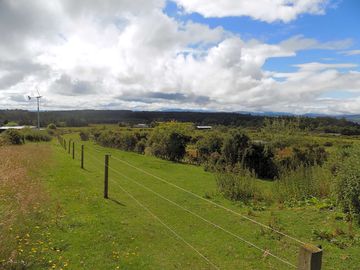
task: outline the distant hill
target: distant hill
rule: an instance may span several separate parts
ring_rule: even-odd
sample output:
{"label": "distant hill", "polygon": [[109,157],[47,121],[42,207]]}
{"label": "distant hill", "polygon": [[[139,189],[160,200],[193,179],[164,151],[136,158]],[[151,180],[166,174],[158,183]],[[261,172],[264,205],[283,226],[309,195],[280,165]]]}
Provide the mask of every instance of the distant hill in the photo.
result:
{"label": "distant hill", "polygon": [[344,117],[344,118],[350,121],[355,122],[360,124],[360,115],[346,115],[342,117]]}

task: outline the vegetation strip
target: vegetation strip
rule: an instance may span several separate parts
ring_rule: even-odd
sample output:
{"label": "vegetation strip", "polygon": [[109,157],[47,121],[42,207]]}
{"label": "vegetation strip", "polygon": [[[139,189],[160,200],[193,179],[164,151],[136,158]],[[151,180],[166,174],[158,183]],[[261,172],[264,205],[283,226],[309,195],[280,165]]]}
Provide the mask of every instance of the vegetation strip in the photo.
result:
{"label": "vegetation strip", "polygon": [[[229,234],[234,237],[259,250],[265,255],[269,255],[278,260],[292,267],[296,268],[296,266],[288,261],[278,256],[273,254],[267,250],[261,248],[249,241],[241,237],[222,227],[206,219],[192,211],[172,201],[158,193],[143,185],[129,177],[114,169],[110,166],[109,165],[109,169],[121,176],[122,176],[152,193],[165,200],[172,204],[193,215],[211,225]],[[101,164],[101,161],[92,155],[88,155]],[[120,186],[118,183],[113,180],[114,183]]]}
{"label": "vegetation strip", "polygon": [[[163,182],[167,184],[172,186],[200,199],[219,207],[225,210],[241,217],[247,220],[260,226],[273,231],[279,234],[295,241],[299,243],[300,244],[305,245],[306,243],[280,231],[270,227],[255,220],[245,216],[235,211],[217,203],[202,197],[190,191],[172,183],[162,178],[148,172],[129,163],[118,158],[114,156],[111,157],[131,167]],[[101,152],[94,148],[94,150],[98,151],[100,154]]]}
{"label": "vegetation strip", "polygon": [[113,181],[118,187],[130,197],[140,206],[144,209],[154,218],[172,233],[180,240],[183,242],[193,250],[209,264],[215,268],[216,269],[221,269],[212,262],[204,255],[188,242],[181,236],[175,231],[171,228],[165,223],[157,216],[150,211],[149,208],[148,208],[135,198],[132,194],[127,191],[121,186],[117,183],[118,182]]}

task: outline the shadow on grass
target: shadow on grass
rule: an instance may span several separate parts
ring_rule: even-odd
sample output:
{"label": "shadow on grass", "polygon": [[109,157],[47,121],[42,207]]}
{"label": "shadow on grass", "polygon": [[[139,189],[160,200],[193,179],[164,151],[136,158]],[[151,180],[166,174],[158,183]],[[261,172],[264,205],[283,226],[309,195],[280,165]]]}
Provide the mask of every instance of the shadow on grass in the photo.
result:
{"label": "shadow on grass", "polygon": [[112,198],[109,198],[107,199],[121,206],[124,206],[125,208],[126,205],[122,203],[117,200]]}

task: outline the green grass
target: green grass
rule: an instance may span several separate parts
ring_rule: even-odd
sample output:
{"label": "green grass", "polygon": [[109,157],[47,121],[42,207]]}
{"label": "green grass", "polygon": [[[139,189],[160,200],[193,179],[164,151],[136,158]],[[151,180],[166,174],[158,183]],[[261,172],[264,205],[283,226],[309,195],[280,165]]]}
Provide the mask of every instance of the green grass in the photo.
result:
{"label": "green grass", "polygon": [[[214,176],[200,167],[169,162],[155,158],[98,146],[90,142],[78,142],[78,135],[67,135],[76,141],[76,159],[72,160],[71,156],[57,144],[52,144],[54,161],[42,174],[52,201],[51,206],[54,210],[41,229],[43,235],[49,235],[48,246],[53,252],[46,254],[47,265],[42,268],[47,269],[55,263],[57,268],[79,269],[213,269],[209,264],[177,238],[125,193],[120,189],[119,185],[130,193],[153,213],[209,259],[222,269],[292,269],[286,265],[239,240],[160,198],[110,170],[109,200],[103,199],[104,153],[111,153],[110,167],[133,179],[173,201],[266,250],[296,264],[299,245],[293,241],[270,232],[237,216],[177,189],[119,162],[114,158],[120,158],[166,180],[263,223],[274,227],[303,241],[321,245],[324,249],[324,269],[357,269],[360,264],[359,242],[343,249],[336,244],[325,240],[313,240],[313,230],[347,230],[347,225],[344,221],[336,219],[337,213],[327,210],[320,210],[317,205],[312,205],[289,208],[273,205],[245,205],[229,201],[217,194]],[[80,169],[80,143],[85,144],[85,170]],[[269,189],[270,182],[259,182],[258,185]],[[354,228],[355,233],[359,234],[359,228]],[[339,240],[343,240],[344,236],[339,236]]]}

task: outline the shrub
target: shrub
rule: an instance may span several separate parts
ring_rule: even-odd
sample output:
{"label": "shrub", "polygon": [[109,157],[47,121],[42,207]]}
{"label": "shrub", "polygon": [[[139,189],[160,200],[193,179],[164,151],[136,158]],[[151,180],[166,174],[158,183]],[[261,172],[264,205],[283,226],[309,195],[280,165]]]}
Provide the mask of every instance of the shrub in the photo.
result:
{"label": "shrub", "polygon": [[83,141],[88,141],[89,139],[89,133],[85,131],[80,131],[79,135],[82,142]]}
{"label": "shrub", "polygon": [[6,143],[14,145],[21,145],[24,141],[23,142],[23,137],[19,131],[14,129],[7,129],[2,135]]}
{"label": "shrub", "polygon": [[318,166],[314,167],[308,167],[302,166],[293,171],[283,172],[280,176],[278,180],[274,183],[274,187],[273,192],[276,198],[279,202],[292,201],[301,201],[315,197],[318,198],[323,198],[329,195],[331,191],[332,179],[331,171],[326,168]]}
{"label": "shrub", "polygon": [[189,133],[188,125],[174,122],[169,122],[171,123],[162,124],[154,128],[154,129],[149,139],[148,145],[151,147],[149,152],[156,156],[161,158],[166,159],[173,161],[177,161],[181,160],[184,156],[186,152],[186,146],[191,137],[186,134]]}
{"label": "shrub", "polygon": [[245,134],[238,130],[237,131],[231,132],[224,140],[223,146],[222,149],[222,154],[227,164],[231,164],[233,165],[239,162],[243,164],[243,160],[250,143],[250,141],[249,137],[245,135]]}
{"label": "shrub", "polygon": [[146,146],[146,139],[144,138],[139,141],[137,143],[135,147],[134,151],[141,154],[144,154]]}
{"label": "shrub", "polygon": [[209,133],[211,134],[207,134],[203,137],[198,139],[196,143],[196,147],[199,157],[203,160],[207,160],[212,153],[216,152],[220,153],[222,148],[223,140],[219,134]]}
{"label": "shrub", "polygon": [[356,216],[360,217],[360,148],[354,149],[349,157],[343,161],[342,165],[339,169],[337,176],[336,194],[338,202],[342,208],[344,212]]}
{"label": "shrub", "polygon": [[33,142],[47,141],[51,141],[51,136],[44,131],[40,130],[29,130],[31,129],[27,130],[24,133],[25,140]]}
{"label": "shrub", "polygon": [[236,174],[228,172],[218,173],[216,175],[216,182],[218,190],[227,198],[231,200],[238,201],[248,202],[248,201],[253,199],[260,198],[260,194],[255,185],[255,179],[249,171],[243,171],[243,173],[238,173]]}
{"label": "shrub", "polygon": [[47,127],[47,129],[56,130],[57,128],[55,124],[54,123],[50,123]]}
{"label": "shrub", "polygon": [[284,172],[291,170],[295,170],[300,167],[309,167],[319,165],[323,165],[327,159],[328,155],[324,148],[318,145],[314,144],[311,144],[303,146],[288,147],[280,148],[277,152],[274,160],[278,167],[279,171]]}

